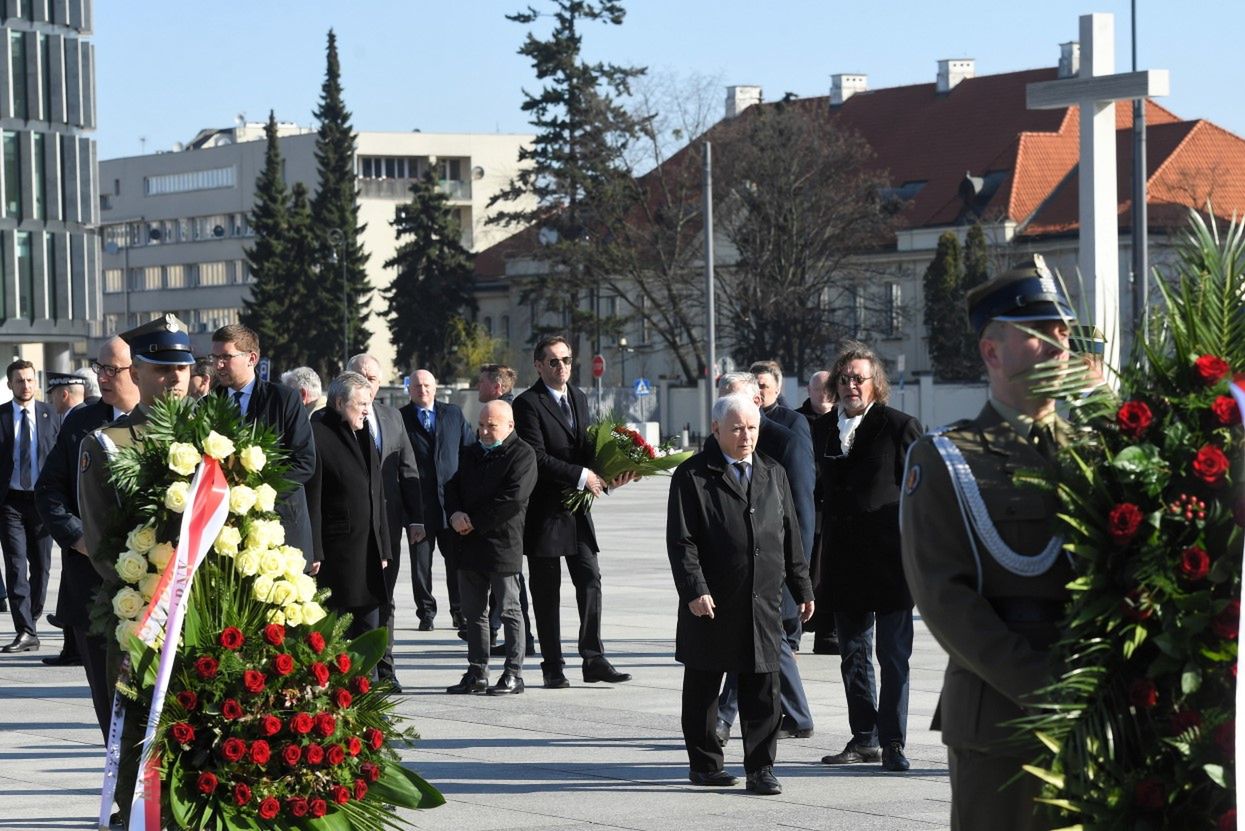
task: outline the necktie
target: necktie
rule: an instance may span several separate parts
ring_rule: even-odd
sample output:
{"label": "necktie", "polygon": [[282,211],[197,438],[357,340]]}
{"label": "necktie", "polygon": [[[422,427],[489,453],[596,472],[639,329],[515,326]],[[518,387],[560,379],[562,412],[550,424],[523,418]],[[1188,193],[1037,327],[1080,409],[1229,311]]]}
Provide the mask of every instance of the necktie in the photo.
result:
{"label": "necktie", "polygon": [[420,419],[425,431],[431,434],[433,431],[433,415],[431,410],[420,410]]}
{"label": "necktie", "polygon": [[1057,458],[1057,445],[1054,439],[1050,426],[1035,423],[1031,431],[1031,438],[1037,450],[1047,461],[1055,462]]}
{"label": "necktie", "polygon": [[374,419],[369,417],[366,421],[369,433],[377,450],[381,451],[381,443],[380,428],[378,423]]}
{"label": "necktie", "polygon": [[28,410],[22,408],[22,418],[20,428],[21,432],[19,445],[20,483],[21,490],[30,490],[32,486],[31,463],[31,446],[32,442],[31,427]]}
{"label": "necktie", "polygon": [[567,396],[563,396],[560,400],[560,408],[568,427],[574,429],[574,420]]}
{"label": "necktie", "polygon": [[732,464],[737,473],[740,482],[746,490],[750,482],[749,471],[750,465],[747,462],[739,461]]}
{"label": "necktie", "polygon": [[242,403],[243,393],[240,389],[233,392],[233,396],[234,400],[240,411],[245,412],[242,407]]}

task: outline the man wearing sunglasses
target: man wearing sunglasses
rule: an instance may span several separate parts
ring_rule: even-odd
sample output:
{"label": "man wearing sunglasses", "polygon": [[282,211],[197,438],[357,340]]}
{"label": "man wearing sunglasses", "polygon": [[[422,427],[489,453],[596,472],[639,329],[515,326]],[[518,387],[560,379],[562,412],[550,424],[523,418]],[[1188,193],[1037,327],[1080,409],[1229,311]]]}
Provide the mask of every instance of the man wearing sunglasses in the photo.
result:
{"label": "man wearing sunglasses", "polygon": [[563,336],[544,336],[535,346],[533,357],[539,380],[514,400],[515,432],[536,451],[538,481],[528,507],[523,546],[528,560],[532,605],[541,649],[544,686],[555,690],[570,686],[564,673],[559,613],[562,558],[575,587],[580,619],[578,648],[583,661],[583,681],[619,683],[630,680],[631,675],[617,671],[605,657],[601,636],[602,593],[597,555],[599,551],[590,512],[571,512],[562,506],[563,491],[568,488],[587,489],[599,496],[610,486],[622,486],[633,479],[629,474],[607,483],[591,469],[595,451],[588,437],[589,412],[586,396],[569,382],[573,360],[570,345]]}

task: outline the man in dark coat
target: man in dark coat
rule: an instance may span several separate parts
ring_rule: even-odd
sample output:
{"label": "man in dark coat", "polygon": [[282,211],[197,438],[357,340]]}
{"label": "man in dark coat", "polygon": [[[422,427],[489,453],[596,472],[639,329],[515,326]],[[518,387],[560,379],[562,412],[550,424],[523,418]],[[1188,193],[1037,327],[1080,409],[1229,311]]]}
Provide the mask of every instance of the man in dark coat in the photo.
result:
{"label": "man in dark coat", "polygon": [[420,369],[412,374],[410,385],[411,401],[400,410],[418,464],[424,536],[411,546],[412,580],[420,631],[433,631],[437,607],[432,590],[432,566],[434,547],[439,549],[445,564],[446,582],[452,625],[462,631],[462,622],[457,574],[457,535],[449,529],[444,508],[445,485],[457,470],[462,449],[476,442],[475,434],[460,408],[453,404],[436,401],[437,381],[430,371]]}
{"label": "man in dark coat", "polygon": [[783,468],[754,451],[760,419],[757,405],[745,395],[726,395],[714,403],[711,438],[704,450],[677,468],[670,489],[667,525],[667,549],[679,598],[676,659],[685,665],[682,701],[682,727],[693,784],[728,787],[738,780],[723,770],[723,752],[714,735],[718,693],[725,671],[739,675],[739,704],[748,790],[766,795],[782,792],[773,770],[781,714],[778,699],[778,660],[780,648],[780,589],[785,585],[798,603],[803,620],[815,610],[792,496]]}
{"label": "man in dark coat", "polygon": [[[819,570],[823,519],[823,499],[820,480],[820,466],[817,466],[817,485],[814,491],[815,517],[815,529],[812,548],[813,558],[810,567],[810,575],[818,601],[816,614],[805,629],[814,631],[813,650],[814,654],[839,654],[837,635],[834,628],[833,609],[825,600],[825,593],[819,589],[822,577]],[[815,421],[828,412],[833,405],[833,390],[828,386],[829,373],[826,369],[812,373],[807,386],[808,396],[796,411],[806,419],[811,430]]]}
{"label": "man in dark coat", "polygon": [[260,346],[257,334],[242,324],[231,324],[214,331],[210,359],[215,368],[216,382],[213,394],[229,397],[236,402],[247,421],[264,423],[276,432],[282,447],[287,452],[289,468],[283,477],[295,486],[281,493],[275,508],[285,531],[285,544],[302,550],[309,574],[315,574],[316,567],[312,552],[316,549],[304,486],[312,475],[316,462],[316,448],[308,416],[296,392],[284,386],[259,379],[256,375]]}
{"label": "man in dark coat", "polygon": [[557,335],[540,338],[534,350],[534,365],[541,379],[515,399],[514,409],[517,433],[536,453],[539,475],[537,486],[529,505],[525,529],[525,554],[528,559],[532,603],[541,650],[544,687],[553,689],[568,688],[561,645],[560,608],[561,562],[564,558],[575,590],[580,619],[578,649],[583,661],[584,682],[620,683],[631,679],[630,674],[617,671],[605,657],[601,634],[602,596],[597,543],[590,510],[571,512],[562,503],[567,489],[588,490],[599,497],[608,486],[620,486],[635,478],[627,474],[608,484],[593,470],[594,449],[587,436],[589,417],[587,398],[569,382],[573,358],[567,339]]}
{"label": "man in dark coat", "polygon": [[327,603],[335,612],[352,614],[353,620],[347,634],[351,638],[380,627],[380,610],[386,599],[384,575],[391,553],[379,454],[366,426],[371,404],[371,388],[365,377],[348,371],[334,379],[328,390],[328,403],[321,418],[311,425],[316,437],[316,465],[307,491],[320,567],[316,582],[332,591]]}
{"label": "man in dark coat", "polygon": [[[901,564],[898,513],[903,467],[908,449],[923,433],[918,419],[887,406],[889,389],[884,366],[874,350],[860,342],[848,341],[835,360],[829,379],[837,401],[833,409],[814,424],[816,454],[819,461],[823,502],[823,546],[820,555],[820,599],[833,608],[841,658],[841,669],[852,737],[843,751],[822,758],[828,764],[881,761],[883,769],[899,773],[910,768],[904,753],[909,692],[909,664],[913,640],[912,603]],[[874,640],[881,673],[880,697],[873,670]]]}
{"label": "man in dark coat", "polygon": [[447,689],[451,693],[477,693],[487,688],[490,639],[488,604],[490,591],[498,603],[505,635],[505,670],[496,685],[486,689],[493,695],[523,693],[522,668],[526,638],[518,598],[523,549],[523,531],[527,505],[537,480],[536,454],[515,434],[512,405],[498,400],[483,405],[478,422],[479,442],[462,452],[459,469],[446,487],[446,509],[452,529],[460,535],[459,564],[460,595],[468,632],[468,670],[459,683]]}

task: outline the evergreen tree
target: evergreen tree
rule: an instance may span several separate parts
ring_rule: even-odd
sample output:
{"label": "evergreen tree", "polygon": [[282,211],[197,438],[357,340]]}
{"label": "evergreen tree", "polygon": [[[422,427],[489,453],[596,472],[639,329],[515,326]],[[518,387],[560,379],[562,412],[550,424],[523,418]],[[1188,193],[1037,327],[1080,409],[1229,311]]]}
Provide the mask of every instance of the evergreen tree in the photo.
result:
{"label": "evergreen tree", "polygon": [[[287,361],[275,364],[286,369],[298,366],[311,366],[325,379],[333,378],[333,369],[340,360],[331,351],[326,355],[313,355],[311,347],[311,339],[307,334],[327,329],[337,333],[337,343],[341,344],[340,329],[331,326],[327,319],[313,317],[309,310],[312,293],[322,281],[318,277],[323,266],[320,261],[323,239],[316,233],[311,214],[308,190],[304,183],[296,181],[291,190],[291,200],[288,216],[286,282],[291,292],[288,317],[285,326],[292,333],[287,348]],[[340,288],[340,282],[330,279],[330,283]],[[330,275],[338,275],[337,271],[331,271]],[[340,304],[337,317],[340,321]]]}
{"label": "evergreen tree", "polygon": [[[367,255],[358,238],[366,227],[358,224],[357,194],[354,167],[355,139],[343,97],[335,33],[331,29],[328,34],[325,77],[318,106],[314,113],[319,123],[315,151],[319,185],[311,205],[312,226],[320,236],[317,269],[324,279],[315,281],[305,306],[307,318],[316,324],[304,330],[313,364],[330,378],[335,372],[324,373],[324,367],[342,368],[348,355],[343,355],[343,333],[340,327],[345,306],[348,353],[366,351],[370,337],[367,326],[372,289],[366,273]],[[343,286],[341,257],[345,262],[345,292]],[[337,233],[341,241],[334,242]]]}
{"label": "evergreen tree", "polygon": [[455,324],[466,319],[464,312],[474,312],[476,306],[472,292],[472,263],[470,255],[460,242],[461,231],[447,206],[447,196],[438,188],[432,172],[411,184],[412,202],[397,206],[392,224],[399,245],[394,256],[383,265],[398,270],[391,285],[382,291],[387,304],[385,314],[389,321],[390,339],[396,350],[396,362],[399,367],[423,367],[439,377],[450,377],[455,370],[454,358],[461,345],[462,328]]}
{"label": "evergreen tree", "polygon": [[277,138],[277,125],[274,113],[270,111],[265,133],[267,143],[263,168],[256,182],[255,201],[248,221],[255,236],[255,244],[244,250],[253,280],[249,296],[244,301],[240,321],[258,333],[263,351],[278,366],[291,366],[287,353],[293,330],[289,325],[290,295],[288,260],[288,208],[289,198],[282,172],[282,159]]}
{"label": "evergreen tree", "polygon": [[[925,298],[924,320],[928,335],[928,349],[936,377],[942,380],[964,380],[965,371],[963,357],[964,330],[966,326],[962,280],[961,248],[956,233],[949,231],[940,236],[935,256],[924,273],[923,282]],[[972,379],[980,373],[975,370]]]}
{"label": "evergreen tree", "polygon": [[973,288],[987,281],[989,277],[989,261],[986,236],[980,223],[976,223],[969,229],[966,237],[964,251],[964,273],[962,283],[963,290],[965,294]]}

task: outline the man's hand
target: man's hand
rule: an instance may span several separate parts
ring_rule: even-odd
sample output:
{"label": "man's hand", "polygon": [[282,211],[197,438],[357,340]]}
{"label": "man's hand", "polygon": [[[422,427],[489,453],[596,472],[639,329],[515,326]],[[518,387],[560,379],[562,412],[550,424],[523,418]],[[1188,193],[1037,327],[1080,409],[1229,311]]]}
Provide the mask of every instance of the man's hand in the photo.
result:
{"label": "man's hand", "polygon": [[706,616],[713,620],[715,605],[712,596],[708,594],[699,597],[689,603],[688,606],[693,615],[700,617]]}
{"label": "man's hand", "polygon": [[605,487],[605,483],[594,471],[588,470],[585,483],[585,488],[598,498],[604,493]]}
{"label": "man's hand", "polygon": [[610,482],[609,487],[614,488],[620,487],[641,478],[638,474],[632,471],[633,472],[626,472],[618,475]]}
{"label": "man's hand", "polygon": [[469,516],[460,511],[454,513],[450,518],[450,524],[453,530],[462,535],[469,534],[473,529]]}
{"label": "man's hand", "polygon": [[807,622],[814,615],[814,601],[810,600],[800,604],[799,608],[800,618],[801,622]]}
{"label": "man's hand", "polygon": [[411,546],[415,545],[423,541],[426,537],[425,525],[413,523],[407,526],[408,541]]}
{"label": "man's hand", "polygon": [[308,574],[312,576],[316,576],[320,570],[321,565],[321,561],[316,561],[311,564]]}
{"label": "man's hand", "polygon": [[389,565],[390,560],[384,559],[386,560],[382,560],[382,570],[387,569]]}

